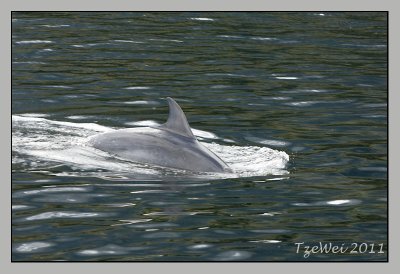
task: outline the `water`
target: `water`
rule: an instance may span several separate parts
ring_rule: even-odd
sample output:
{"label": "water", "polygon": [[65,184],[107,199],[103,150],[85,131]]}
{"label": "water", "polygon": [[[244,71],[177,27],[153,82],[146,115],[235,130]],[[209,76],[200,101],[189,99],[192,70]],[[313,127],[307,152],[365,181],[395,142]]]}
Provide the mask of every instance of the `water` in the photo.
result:
{"label": "water", "polygon": [[[17,261],[91,261],[104,260],[127,261],[343,261],[387,260],[387,22],[386,13],[37,13],[12,13],[12,260]],[[87,142],[94,134],[124,128],[150,125],[166,122],[168,108],[165,98],[169,96],[175,98],[182,107],[197,138],[228,163],[236,173],[230,175],[193,173],[134,163],[115,158],[91,147]],[[320,243],[352,246],[368,244],[368,252],[333,254],[314,253],[307,257],[297,243],[312,246]]]}

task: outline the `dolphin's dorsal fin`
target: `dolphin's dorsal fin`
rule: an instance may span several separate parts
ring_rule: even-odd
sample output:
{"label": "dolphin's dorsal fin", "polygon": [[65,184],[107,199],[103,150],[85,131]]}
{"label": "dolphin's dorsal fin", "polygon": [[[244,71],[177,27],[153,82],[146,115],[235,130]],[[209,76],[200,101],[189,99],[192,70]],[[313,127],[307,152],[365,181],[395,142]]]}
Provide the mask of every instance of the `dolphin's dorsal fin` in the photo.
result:
{"label": "dolphin's dorsal fin", "polygon": [[195,138],[195,137],[192,132],[189,124],[184,113],[181,108],[172,98],[168,97],[167,96],[167,100],[169,105],[169,114],[168,119],[166,123],[160,126],[162,128],[184,136],[187,137],[191,138]]}

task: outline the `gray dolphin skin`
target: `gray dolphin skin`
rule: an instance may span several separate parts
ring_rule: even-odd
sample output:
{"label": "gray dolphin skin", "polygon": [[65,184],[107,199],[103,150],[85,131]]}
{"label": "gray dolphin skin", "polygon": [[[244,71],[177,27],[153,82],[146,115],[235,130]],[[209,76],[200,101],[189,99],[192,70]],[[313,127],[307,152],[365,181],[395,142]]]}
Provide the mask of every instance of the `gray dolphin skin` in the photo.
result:
{"label": "gray dolphin skin", "polygon": [[168,97],[167,99],[169,106],[169,117],[165,124],[158,126],[125,129],[99,134],[93,137],[90,141],[95,148],[134,162],[142,163],[197,172],[206,172],[229,173],[233,171],[219,157],[199,143],[193,134],[184,113],[180,107],[173,99]]}

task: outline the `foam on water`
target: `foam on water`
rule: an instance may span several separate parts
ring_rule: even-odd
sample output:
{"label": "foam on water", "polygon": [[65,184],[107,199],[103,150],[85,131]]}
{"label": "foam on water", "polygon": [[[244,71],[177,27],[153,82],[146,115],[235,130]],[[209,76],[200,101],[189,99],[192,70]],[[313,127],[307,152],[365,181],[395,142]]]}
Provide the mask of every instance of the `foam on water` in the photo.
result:
{"label": "foam on water", "polygon": [[[23,166],[29,170],[48,172],[61,167],[66,168],[70,171],[53,171],[55,176],[81,176],[98,177],[109,180],[152,180],[162,178],[166,175],[174,177],[178,177],[215,178],[248,177],[255,176],[287,174],[286,165],[289,160],[289,156],[285,152],[272,149],[267,147],[223,145],[216,143],[223,140],[214,133],[193,129],[194,134],[199,137],[203,145],[215,153],[229,165],[235,173],[231,174],[195,174],[185,171],[167,169],[144,164],[135,163],[112,156],[91,146],[88,142],[92,136],[101,133],[116,130],[112,128],[92,123],[82,123],[59,121],[43,118],[41,114],[12,115],[13,130],[12,137],[13,163]],[[145,126],[157,124],[153,121],[143,121],[130,124],[137,126]],[[213,143],[204,142],[204,140],[213,141]]]}
{"label": "foam on water", "polygon": [[151,120],[142,120],[144,121],[130,122],[126,122],[125,124],[129,126],[146,127],[155,126],[159,126],[160,124],[155,121]]}

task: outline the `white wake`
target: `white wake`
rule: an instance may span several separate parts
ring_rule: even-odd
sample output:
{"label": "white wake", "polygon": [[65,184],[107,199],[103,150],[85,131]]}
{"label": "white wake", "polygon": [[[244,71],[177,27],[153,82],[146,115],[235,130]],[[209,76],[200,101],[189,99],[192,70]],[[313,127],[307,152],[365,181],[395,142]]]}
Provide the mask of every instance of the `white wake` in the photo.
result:
{"label": "white wake", "polygon": [[[219,156],[232,168],[235,174],[194,174],[189,172],[156,167],[144,164],[134,163],[113,157],[106,153],[91,147],[88,141],[93,135],[118,129],[103,126],[93,123],[81,123],[50,120],[43,114],[12,115],[12,139],[13,163],[24,169],[37,172],[43,172],[63,176],[87,176],[98,177],[110,180],[150,180],[161,179],[167,176],[171,177],[194,176],[201,178],[220,178],[245,177],[288,174],[286,167],[290,157],[284,152],[265,147],[253,146],[223,145],[217,141],[233,143],[231,140],[223,140],[213,133],[195,129],[192,130],[202,144]],[[147,126],[145,121],[136,126]]]}

